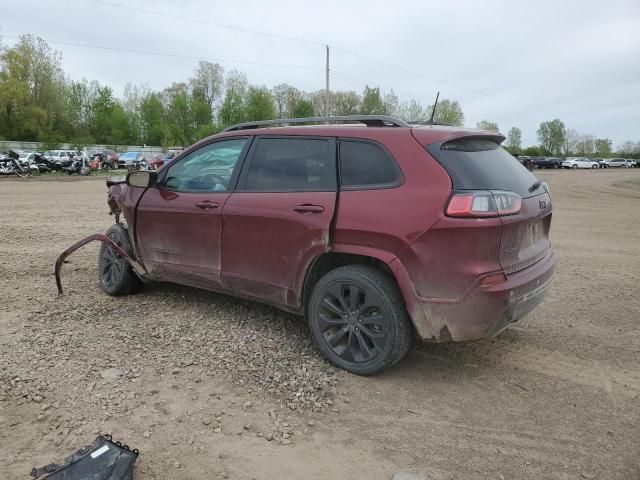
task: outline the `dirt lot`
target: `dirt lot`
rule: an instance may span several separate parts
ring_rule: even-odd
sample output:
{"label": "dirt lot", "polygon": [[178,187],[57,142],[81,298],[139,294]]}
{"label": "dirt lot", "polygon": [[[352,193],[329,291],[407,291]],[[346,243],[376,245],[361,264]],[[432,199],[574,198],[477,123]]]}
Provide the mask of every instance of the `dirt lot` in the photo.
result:
{"label": "dirt lot", "polygon": [[62,270],[68,294],[57,298],[52,271],[57,254],[78,238],[109,227],[104,180],[81,179],[62,181],[0,179],[0,277],[0,479],[26,479],[32,467],[59,460],[105,431],[140,450],[136,479],[344,479],[388,479],[397,471],[417,472],[430,479],[640,479],[640,170],[608,170],[590,171],[542,171],[539,175],[550,183],[554,205],[552,237],[559,260],[557,274],[545,304],[524,321],[493,340],[453,345],[416,345],[397,367],[375,378],[361,378],[331,369],[312,348],[303,321],[271,308],[189,288],[166,285],[149,286],[140,294],[113,300],[99,290],[96,273],[97,245],[78,252]]}

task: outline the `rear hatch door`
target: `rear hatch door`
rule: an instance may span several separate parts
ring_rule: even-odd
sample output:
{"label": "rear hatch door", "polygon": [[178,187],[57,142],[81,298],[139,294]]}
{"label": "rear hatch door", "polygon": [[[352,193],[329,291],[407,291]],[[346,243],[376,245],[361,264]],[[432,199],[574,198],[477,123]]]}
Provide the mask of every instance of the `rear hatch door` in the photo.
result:
{"label": "rear hatch door", "polygon": [[521,209],[517,214],[500,217],[503,225],[501,237],[499,258],[501,266],[507,274],[514,273],[530,266],[542,259],[550,249],[549,232],[551,217],[551,199],[545,184],[541,182],[514,157],[501,147],[500,142],[505,138],[499,135],[470,135],[438,143],[427,145],[427,150],[445,169],[450,175],[455,192],[474,191],[507,191],[517,193],[522,199]]}

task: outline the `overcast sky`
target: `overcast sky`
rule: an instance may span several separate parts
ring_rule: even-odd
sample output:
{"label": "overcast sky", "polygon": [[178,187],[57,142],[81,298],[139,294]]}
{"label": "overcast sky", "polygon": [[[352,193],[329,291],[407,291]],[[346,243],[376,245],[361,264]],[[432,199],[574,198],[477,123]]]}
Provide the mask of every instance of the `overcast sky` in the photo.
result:
{"label": "overcast sky", "polygon": [[[554,0],[413,1],[335,0],[316,1],[120,0],[0,0],[0,33],[3,45],[13,45],[16,35],[31,33],[42,37],[62,53],[64,70],[73,79],[84,77],[110,85],[119,96],[126,83],[144,84],[160,90],[173,82],[188,80],[198,61],[196,57],[220,62],[225,68],[245,71],[250,82],[270,87],[285,82],[307,91],[324,88],[325,43],[331,46],[331,89],[362,91],[366,83],[393,90],[401,99],[414,98],[428,105],[439,89],[442,97],[460,101],[468,127],[484,119],[496,121],[504,134],[514,125],[522,128],[524,145],[536,144],[536,130],[540,122],[560,117],[569,128],[612,139],[615,146],[626,140],[640,141],[640,0]],[[177,55],[173,57],[72,46],[57,41]],[[194,19],[201,23],[127,8],[120,5]],[[309,41],[303,42],[252,33],[247,29]],[[236,29],[222,28],[209,23],[225,25]]]}

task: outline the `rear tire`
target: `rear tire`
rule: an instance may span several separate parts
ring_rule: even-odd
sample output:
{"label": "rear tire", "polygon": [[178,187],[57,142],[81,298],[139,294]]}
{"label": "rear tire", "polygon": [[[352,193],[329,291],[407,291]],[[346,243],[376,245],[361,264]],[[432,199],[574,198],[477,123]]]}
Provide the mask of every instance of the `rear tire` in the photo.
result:
{"label": "rear tire", "polygon": [[[140,280],[137,276],[128,262],[112,248],[102,242],[99,255],[98,270],[101,288],[107,293],[114,296],[123,295],[131,293],[138,289],[141,284]],[[114,224],[107,230],[106,235],[125,251],[128,255],[132,256],[132,250],[130,244],[127,230],[121,224]]]}
{"label": "rear tire", "polygon": [[319,350],[332,365],[358,375],[369,375],[378,373],[400,361],[408,351],[411,341],[411,325],[402,297],[393,279],[373,267],[361,265],[349,265],[332,270],[320,279],[314,287],[307,309],[307,316],[312,337]]}
{"label": "rear tire", "polygon": [[576,169],[579,167],[575,164],[571,166],[572,169]]}
{"label": "rear tire", "polygon": [[596,169],[599,167],[597,165],[593,165],[592,168],[592,169]]}
{"label": "rear tire", "polygon": [[109,172],[111,167],[110,166],[109,164],[105,162],[101,166],[101,171],[107,173]]}

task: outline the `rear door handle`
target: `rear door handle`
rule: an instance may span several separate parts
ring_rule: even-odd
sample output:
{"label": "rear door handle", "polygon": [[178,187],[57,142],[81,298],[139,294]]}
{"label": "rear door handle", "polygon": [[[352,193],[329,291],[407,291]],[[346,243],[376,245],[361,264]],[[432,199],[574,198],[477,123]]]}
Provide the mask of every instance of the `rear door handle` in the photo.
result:
{"label": "rear door handle", "polygon": [[206,200],[207,201],[203,201],[196,203],[196,207],[203,209],[213,209],[218,208],[219,204],[216,202],[214,202]]}
{"label": "rear door handle", "polygon": [[302,205],[297,205],[293,207],[293,210],[299,213],[320,213],[324,211],[325,209],[324,207],[320,205],[304,204]]}

